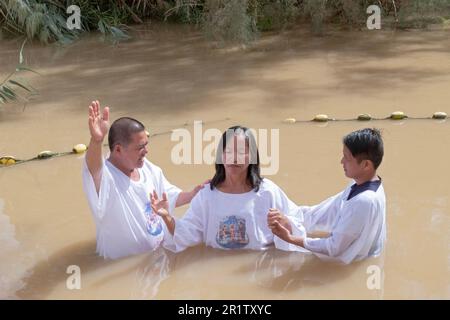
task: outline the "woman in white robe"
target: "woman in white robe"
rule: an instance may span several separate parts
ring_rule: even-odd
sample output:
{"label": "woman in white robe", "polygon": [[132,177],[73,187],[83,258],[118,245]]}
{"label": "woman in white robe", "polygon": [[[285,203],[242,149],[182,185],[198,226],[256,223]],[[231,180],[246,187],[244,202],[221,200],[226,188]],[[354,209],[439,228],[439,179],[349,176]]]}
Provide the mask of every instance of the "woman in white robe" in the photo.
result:
{"label": "woman in white robe", "polygon": [[165,236],[163,244],[169,250],[177,252],[202,243],[215,248],[226,249],[245,249],[262,250],[272,245],[288,251],[292,245],[273,235],[267,224],[267,214],[272,210],[276,209],[285,212],[288,218],[297,226],[296,232],[301,234],[305,233],[299,223],[303,220],[301,211],[274,182],[260,176],[260,167],[259,156],[254,137],[249,129],[239,126],[234,126],[223,133],[216,156],[216,172],[210,183],[206,185],[194,198],[186,214],[180,219],[174,218],[168,211],[168,203],[165,194],[160,200],[155,192],[152,196],[152,210],[161,216],[166,225]]}

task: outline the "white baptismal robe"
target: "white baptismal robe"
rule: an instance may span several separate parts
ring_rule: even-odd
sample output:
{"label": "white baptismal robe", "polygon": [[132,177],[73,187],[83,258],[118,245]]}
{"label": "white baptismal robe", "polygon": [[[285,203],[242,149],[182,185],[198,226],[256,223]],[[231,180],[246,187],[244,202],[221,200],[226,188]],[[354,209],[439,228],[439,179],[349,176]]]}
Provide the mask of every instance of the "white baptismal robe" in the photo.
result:
{"label": "white baptismal robe", "polygon": [[[263,250],[272,245],[284,250],[297,251],[294,245],[288,243],[273,235],[267,223],[267,215],[270,208],[276,208],[285,213],[293,224],[297,226],[296,231],[305,237],[306,233],[301,225],[302,219],[302,214],[298,206],[292,202],[278,186],[268,179],[264,178],[258,191],[253,190],[240,194],[233,194],[221,192],[217,188],[211,189],[209,183],[194,197],[188,210],[182,218],[175,220],[175,231],[173,237],[166,229],[164,239],[163,246],[171,251],[178,252],[190,247],[203,243],[214,248],[227,249],[242,249]],[[303,247],[300,251],[308,252]]]}
{"label": "white baptismal robe", "polygon": [[351,262],[373,256],[378,256],[383,249],[386,238],[386,210],[384,189],[381,183],[376,191],[366,190],[347,200],[351,190],[352,183],[345,190],[315,206],[300,206],[304,221],[297,232],[298,225],[294,225],[294,235],[301,235],[304,227],[308,233],[318,230],[332,232],[328,238],[304,238],[304,247],[321,258],[326,259],[336,260],[347,264]]}

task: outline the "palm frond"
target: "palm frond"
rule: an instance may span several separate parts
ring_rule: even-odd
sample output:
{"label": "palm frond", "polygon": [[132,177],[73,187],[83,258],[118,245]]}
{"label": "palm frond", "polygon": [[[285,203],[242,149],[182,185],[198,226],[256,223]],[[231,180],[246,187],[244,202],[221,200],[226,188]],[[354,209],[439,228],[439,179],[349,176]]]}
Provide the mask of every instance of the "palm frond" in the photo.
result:
{"label": "palm frond", "polygon": [[[28,71],[38,73],[25,65],[24,62],[23,52],[26,40],[22,44],[19,54],[19,63],[16,67],[0,84],[0,104],[4,104],[18,100],[26,102],[28,101],[29,96],[37,94],[37,90],[32,87],[26,80],[18,76],[21,72]],[[22,95],[21,92],[28,94],[26,95]]]}

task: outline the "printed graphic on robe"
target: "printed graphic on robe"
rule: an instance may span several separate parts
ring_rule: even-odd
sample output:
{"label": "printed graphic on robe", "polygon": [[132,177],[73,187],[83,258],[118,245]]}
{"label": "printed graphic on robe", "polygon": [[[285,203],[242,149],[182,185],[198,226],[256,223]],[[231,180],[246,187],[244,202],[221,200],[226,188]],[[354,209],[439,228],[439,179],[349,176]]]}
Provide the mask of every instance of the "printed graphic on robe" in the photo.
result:
{"label": "printed graphic on robe", "polygon": [[249,243],[249,239],[246,230],[246,226],[245,219],[234,216],[226,216],[220,223],[218,232],[216,236],[216,242],[221,246],[228,249],[236,249],[245,247]]}
{"label": "printed graphic on robe", "polygon": [[146,227],[147,231],[150,235],[155,236],[159,235],[162,231],[162,225],[159,216],[153,213],[150,203],[149,202],[146,206],[145,212],[146,222]]}

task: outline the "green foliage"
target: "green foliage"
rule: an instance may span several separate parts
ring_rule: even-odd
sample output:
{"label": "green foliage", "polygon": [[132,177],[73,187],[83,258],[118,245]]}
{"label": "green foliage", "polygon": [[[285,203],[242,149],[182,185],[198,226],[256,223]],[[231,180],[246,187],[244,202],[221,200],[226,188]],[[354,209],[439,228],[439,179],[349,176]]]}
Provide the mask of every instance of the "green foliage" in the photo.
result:
{"label": "green foliage", "polygon": [[316,34],[320,36],[323,32],[323,25],[325,20],[327,16],[327,4],[328,0],[305,0],[303,8],[304,10],[304,15],[310,17],[312,31]]}
{"label": "green foliage", "polygon": [[248,2],[247,0],[207,0],[204,15],[204,29],[208,38],[217,41],[221,43],[231,41],[231,42],[248,43],[256,37],[256,24],[253,18],[247,14]]}
{"label": "green foliage", "polygon": [[[55,42],[66,43],[73,41],[82,32],[96,30],[100,31],[104,36],[116,40],[122,40],[128,38],[125,30],[124,25],[131,22],[133,17],[135,16],[131,9],[125,2],[112,0],[106,1],[99,0],[95,1],[83,0],[79,1],[49,0],[0,0],[0,26],[3,33],[15,35],[24,35],[29,39],[37,39],[43,43]],[[82,30],[69,30],[66,25],[69,14],[66,13],[67,7],[73,4],[80,6],[81,14]]]}
{"label": "green foliage", "polygon": [[254,8],[250,12],[257,21],[258,30],[262,31],[283,29],[293,23],[300,13],[299,1],[295,0],[261,0],[259,1],[255,1],[250,5]]}
{"label": "green foliage", "polygon": [[23,34],[29,39],[39,39],[41,42],[46,43],[53,41],[66,42],[70,41],[73,37],[72,33],[66,28],[66,18],[60,14],[62,8],[49,3],[41,3],[31,0],[27,1],[19,0],[0,0],[0,13],[3,18],[0,24],[3,32],[14,34]]}
{"label": "green foliage", "polygon": [[169,8],[164,11],[164,20],[170,20],[175,22],[201,24],[203,17],[203,13],[204,1],[192,0],[175,0],[173,5],[171,8],[169,3],[166,2],[164,7]]}
{"label": "green foliage", "polygon": [[[43,43],[56,42],[64,43],[73,40],[82,32],[99,30],[106,38],[116,41],[128,39],[127,26],[134,23],[142,23],[146,19],[155,19],[163,21],[201,25],[208,38],[222,42],[237,42],[246,43],[256,38],[259,31],[280,30],[290,27],[299,20],[310,24],[314,33],[321,35],[326,25],[330,23],[346,26],[365,27],[367,17],[366,8],[373,4],[380,6],[382,10],[383,26],[388,26],[391,21],[393,27],[408,28],[422,28],[431,23],[438,23],[448,27],[450,16],[450,0],[0,0],[0,30],[5,34],[24,35],[29,39],[37,39]],[[72,4],[78,5],[81,10],[82,30],[67,30],[66,25],[67,14],[65,9]]]}
{"label": "green foliage", "polygon": [[402,8],[399,12],[399,28],[424,28],[431,24],[442,24],[445,28],[450,17],[450,0],[409,0],[402,4]]}
{"label": "green foliage", "polygon": [[20,77],[20,74],[24,72],[36,72],[29,68],[24,64],[23,52],[25,41],[24,41],[21,48],[19,55],[19,63],[13,71],[0,83],[0,104],[4,104],[15,101],[20,101],[27,102],[29,97],[38,93],[24,78]]}

